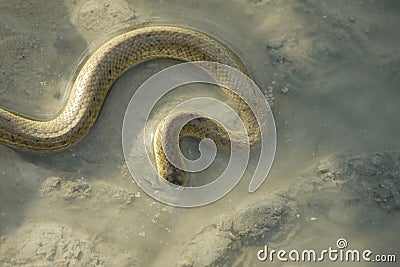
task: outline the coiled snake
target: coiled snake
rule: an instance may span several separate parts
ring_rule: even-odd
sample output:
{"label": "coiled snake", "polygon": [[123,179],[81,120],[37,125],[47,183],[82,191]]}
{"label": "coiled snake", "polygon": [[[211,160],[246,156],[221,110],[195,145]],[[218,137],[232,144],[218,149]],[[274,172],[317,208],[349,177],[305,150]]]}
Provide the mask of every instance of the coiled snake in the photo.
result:
{"label": "coiled snake", "polygon": [[[47,121],[39,121],[20,116],[0,108],[0,142],[17,149],[38,152],[54,151],[61,150],[79,142],[91,129],[97,119],[106,96],[116,79],[131,66],[144,61],[157,58],[171,58],[186,61],[211,61],[225,64],[245,72],[247,72],[240,59],[228,48],[214,39],[202,33],[186,28],[170,26],[150,26],[130,31],[120,35],[107,42],[89,56],[77,75],[70,91],[70,95],[62,111],[52,119]],[[161,137],[155,139],[156,166],[164,178],[176,184],[183,184],[187,181],[183,174],[168,164],[161,147]],[[247,118],[248,128],[252,128],[255,120],[248,107],[241,108],[242,116]],[[198,133],[201,127],[194,122],[184,133],[200,137]],[[228,93],[234,99],[239,97]],[[220,138],[214,134],[211,138]],[[243,104],[238,100],[239,106]]]}

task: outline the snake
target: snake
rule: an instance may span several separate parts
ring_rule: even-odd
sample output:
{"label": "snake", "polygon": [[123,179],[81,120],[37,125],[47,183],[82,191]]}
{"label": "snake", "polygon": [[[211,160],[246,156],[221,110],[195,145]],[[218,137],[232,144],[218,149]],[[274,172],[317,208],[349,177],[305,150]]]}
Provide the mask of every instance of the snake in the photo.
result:
{"label": "snake", "polygon": [[[45,121],[34,119],[0,108],[0,142],[6,145],[19,150],[41,153],[60,151],[80,142],[91,130],[100,114],[103,104],[114,82],[128,69],[135,65],[145,61],[161,58],[167,58],[190,62],[201,61],[207,61],[221,63],[237,69],[247,74],[249,72],[240,58],[226,45],[206,34],[196,30],[178,26],[146,26],[128,31],[112,38],[86,57],[71,84],[70,93],[63,108],[51,119]],[[182,185],[187,183],[187,175],[181,170],[169,164],[162,147],[162,138],[163,134],[160,129],[168,129],[174,126],[172,121],[172,125],[164,125],[158,128],[154,144],[154,152],[157,170],[163,178],[175,184]],[[224,144],[226,138],[220,125],[209,119],[195,119],[185,128],[180,136],[189,135],[200,138],[209,137],[219,140],[218,144]],[[241,117],[246,118],[248,129],[252,129],[255,123],[255,119],[249,108],[233,93],[225,89],[224,92],[237,103],[241,112]],[[216,128],[207,135],[204,129]]]}

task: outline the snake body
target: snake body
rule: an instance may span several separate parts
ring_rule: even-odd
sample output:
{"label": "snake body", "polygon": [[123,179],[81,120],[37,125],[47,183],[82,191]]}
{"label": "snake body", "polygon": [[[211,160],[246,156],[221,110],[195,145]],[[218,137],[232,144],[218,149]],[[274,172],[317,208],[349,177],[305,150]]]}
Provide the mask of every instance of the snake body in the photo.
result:
{"label": "snake body", "polygon": [[[134,65],[147,60],[159,58],[169,58],[187,61],[211,61],[225,64],[245,72],[245,68],[241,61],[229,48],[205,34],[187,28],[171,26],[149,26],[127,32],[113,38],[101,46],[89,56],[77,74],[70,91],[70,95],[64,107],[53,119],[46,121],[33,120],[10,112],[0,108],[0,142],[17,149],[38,152],[55,151],[64,149],[79,142],[91,130],[97,119],[104,101],[110,89],[117,78],[128,69]],[[170,169],[164,162],[164,158],[157,157],[157,166],[161,169]],[[156,155],[163,152],[155,151]]]}

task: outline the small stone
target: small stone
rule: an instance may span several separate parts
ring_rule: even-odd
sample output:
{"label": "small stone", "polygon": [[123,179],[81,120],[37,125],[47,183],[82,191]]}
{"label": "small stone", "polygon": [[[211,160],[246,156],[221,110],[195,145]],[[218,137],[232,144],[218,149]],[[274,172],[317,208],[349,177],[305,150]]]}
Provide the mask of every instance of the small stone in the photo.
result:
{"label": "small stone", "polygon": [[145,232],[139,232],[139,236],[141,237],[145,237],[146,236]]}
{"label": "small stone", "polygon": [[270,49],[279,49],[283,47],[284,46],[282,42],[277,40],[274,40],[272,41],[267,44],[267,48]]}
{"label": "small stone", "polygon": [[272,49],[269,51],[269,55],[271,59],[273,62],[282,63],[285,61],[285,57],[277,50],[276,49]]}

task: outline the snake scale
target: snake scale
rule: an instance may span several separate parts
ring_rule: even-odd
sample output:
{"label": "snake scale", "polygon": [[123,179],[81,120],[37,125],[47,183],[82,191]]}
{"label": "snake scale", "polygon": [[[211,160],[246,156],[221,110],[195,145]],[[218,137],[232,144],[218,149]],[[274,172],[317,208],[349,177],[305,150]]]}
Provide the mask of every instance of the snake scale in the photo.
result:
{"label": "snake scale", "polygon": [[[69,97],[64,107],[52,120],[42,121],[27,118],[0,108],[0,142],[17,149],[36,152],[48,152],[61,150],[77,143],[88,134],[98,117],[105,99],[115,80],[128,69],[134,65],[147,60],[159,58],[169,58],[187,61],[208,61],[221,63],[248,73],[243,63],[229,48],[205,34],[187,28],[172,26],[149,26],[130,31],[115,37],[104,44],[88,56],[72,84]],[[155,143],[156,167],[163,177],[176,184],[185,184],[186,180],[183,173],[169,164],[162,150],[161,143],[162,134],[158,134]],[[203,137],[220,138],[215,134],[204,134],[200,121],[198,120],[186,128],[186,134],[201,138]],[[240,108],[242,112],[242,117],[246,117],[250,128],[254,127],[254,117],[248,107]],[[243,106],[234,94],[227,92],[229,96]],[[208,129],[212,122],[208,122]],[[220,127],[216,123],[214,127]]]}

